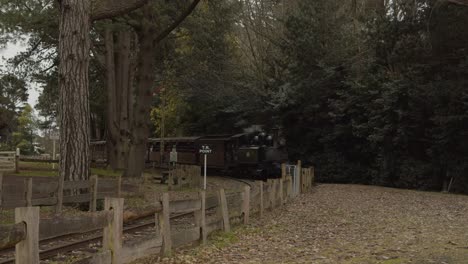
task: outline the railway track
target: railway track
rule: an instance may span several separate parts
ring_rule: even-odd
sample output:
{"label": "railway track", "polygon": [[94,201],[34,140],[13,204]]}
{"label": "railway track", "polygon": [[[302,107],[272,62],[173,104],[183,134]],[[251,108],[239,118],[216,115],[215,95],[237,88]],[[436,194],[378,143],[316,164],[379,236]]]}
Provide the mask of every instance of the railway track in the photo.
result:
{"label": "railway track", "polygon": [[[63,242],[60,245],[50,247],[44,250],[40,251],[40,260],[46,260],[52,258],[60,254],[64,254],[79,249],[84,248],[93,243],[97,243],[102,240],[102,234],[91,235],[97,231],[92,231],[86,233],[80,234],[66,235],[48,239],[41,240],[39,244],[44,245],[55,242]],[[132,223],[125,224],[123,230],[124,233],[131,233],[148,228],[155,225],[154,216],[144,217],[133,220]],[[227,176],[223,176],[221,177],[241,182],[248,185],[252,188],[254,188],[254,181],[235,178]],[[192,212],[190,213],[184,213],[172,215],[169,219],[173,220],[193,214]],[[15,264],[15,258],[8,258],[10,259],[0,260],[0,264]],[[69,239],[73,239],[79,236],[86,236],[90,234],[90,236],[77,241],[67,242],[62,241]],[[11,254],[15,248],[0,250],[0,255],[5,254]],[[208,207],[207,210],[213,209],[213,207]]]}
{"label": "railway track", "polygon": [[[85,247],[90,244],[98,242],[102,240],[102,234],[98,234],[76,241],[66,243],[46,249],[47,250],[40,251],[40,259],[43,260],[49,259],[58,255],[59,254],[63,254],[78,249]],[[134,222],[152,218],[154,220],[148,220],[141,223],[133,224],[129,224],[123,228],[123,233],[130,233],[134,232],[151,227],[155,225],[154,217],[143,217],[145,218],[136,219]],[[44,244],[56,241],[60,241],[66,239],[70,239],[77,236],[76,234],[74,235],[69,235],[43,240],[41,240],[40,244]],[[182,214],[171,215],[171,220],[183,217],[194,213],[180,213]],[[0,261],[0,264],[10,264],[15,263],[15,259],[11,258],[6,260]],[[15,249],[0,250],[0,254],[5,253],[10,253]],[[92,231],[91,233],[96,233],[96,231]],[[84,234],[80,234],[81,236],[89,233]]]}

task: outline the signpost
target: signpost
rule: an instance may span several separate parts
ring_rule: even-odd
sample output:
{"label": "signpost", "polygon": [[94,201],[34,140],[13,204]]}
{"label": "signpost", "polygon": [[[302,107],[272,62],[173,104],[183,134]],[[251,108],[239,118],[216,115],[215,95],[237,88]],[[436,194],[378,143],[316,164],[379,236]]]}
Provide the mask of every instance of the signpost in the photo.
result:
{"label": "signpost", "polygon": [[207,145],[202,145],[200,149],[199,148],[199,153],[204,155],[204,185],[203,189],[206,190],[207,180],[207,156],[208,154],[212,154],[212,149]]}

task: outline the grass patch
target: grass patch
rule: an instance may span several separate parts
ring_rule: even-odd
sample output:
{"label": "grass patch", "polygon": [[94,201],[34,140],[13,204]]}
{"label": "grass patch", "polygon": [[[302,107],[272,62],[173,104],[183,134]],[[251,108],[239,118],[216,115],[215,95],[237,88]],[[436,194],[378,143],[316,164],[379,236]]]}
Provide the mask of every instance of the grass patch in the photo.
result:
{"label": "grass patch", "polygon": [[118,177],[122,175],[122,171],[118,170],[107,169],[101,168],[91,168],[91,174],[95,174],[100,176],[109,177]]}
{"label": "grass patch", "polygon": [[210,237],[212,245],[218,248],[223,248],[228,246],[233,243],[240,241],[234,232],[224,232],[220,231],[215,233],[211,236]]}
{"label": "grass patch", "polygon": [[58,176],[58,173],[59,172],[50,170],[51,171],[43,170],[22,170],[20,169],[19,173],[12,173],[8,175],[12,175],[15,176],[34,177],[54,177]]}

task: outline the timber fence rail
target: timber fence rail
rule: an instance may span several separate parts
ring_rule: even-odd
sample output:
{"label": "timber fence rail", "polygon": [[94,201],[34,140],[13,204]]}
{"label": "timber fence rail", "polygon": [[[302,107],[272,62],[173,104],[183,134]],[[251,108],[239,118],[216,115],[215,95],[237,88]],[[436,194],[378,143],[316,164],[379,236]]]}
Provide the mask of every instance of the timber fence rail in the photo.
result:
{"label": "timber fence rail", "polygon": [[[246,186],[241,190],[227,191],[221,188],[213,195],[208,196],[205,191],[199,191],[197,199],[170,201],[168,193],[163,193],[155,199],[156,214],[154,214],[156,235],[152,238],[136,244],[123,244],[123,214],[124,198],[105,198],[105,211],[87,213],[85,216],[67,217],[58,216],[50,219],[39,220],[39,207],[24,207],[15,209],[15,216],[16,224],[7,226],[0,226],[0,250],[16,244],[16,253],[17,263],[39,264],[39,239],[70,234],[83,233],[102,228],[103,232],[103,251],[74,263],[86,264],[84,263],[117,264],[128,263],[140,258],[159,253],[164,256],[171,255],[173,249],[182,245],[199,244],[205,244],[210,234],[218,230],[230,232],[232,224],[248,224],[253,213],[263,217],[266,210],[273,210],[284,205],[294,197],[292,190],[293,180],[284,174],[282,178],[265,181],[256,181],[250,186]],[[171,228],[170,215],[193,214],[194,225],[183,229]],[[306,172],[303,167],[300,172],[301,188],[302,193],[310,191],[310,187],[313,183],[313,169]],[[88,187],[91,183],[77,182],[69,186],[83,188]]]}
{"label": "timber fence rail", "polygon": [[40,259],[39,242],[39,237],[44,238],[83,233],[99,229],[103,229],[103,249],[96,257],[106,258],[115,262],[105,262],[107,263],[116,263],[115,258],[119,256],[121,249],[123,222],[123,198],[105,198],[105,211],[88,213],[77,217],[73,217],[57,216],[51,219],[40,219],[39,207],[20,207],[15,209],[15,224],[4,226],[0,226],[0,250],[6,249],[15,246],[15,262],[22,264],[38,264]]}
{"label": "timber fence rail", "polygon": [[[26,206],[57,206],[69,203],[90,203],[90,211],[96,211],[97,200],[101,200],[107,197],[121,197],[121,177],[114,179],[99,178],[95,175],[91,176],[89,180],[83,181],[64,181],[62,189],[57,178],[54,178],[54,181],[44,182],[38,181],[36,184],[35,177],[25,178],[23,185],[13,184],[9,184],[5,182],[5,178],[0,171],[0,209],[9,209]],[[59,198],[59,193],[63,193],[61,201]]]}
{"label": "timber fence rail", "polygon": [[12,172],[16,171],[17,167],[16,156],[16,152],[14,151],[1,151],[0,154],[0,171],[5,172]]}

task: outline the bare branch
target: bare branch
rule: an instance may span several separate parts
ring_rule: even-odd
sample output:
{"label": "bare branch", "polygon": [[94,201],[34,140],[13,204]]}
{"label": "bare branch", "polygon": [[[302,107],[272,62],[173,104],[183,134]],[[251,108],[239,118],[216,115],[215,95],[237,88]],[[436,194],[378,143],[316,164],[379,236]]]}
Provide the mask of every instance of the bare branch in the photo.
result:
{"label": "bare branch", "polygon": [[468,0],[447,0],[447,2],[455,4],[460,5],[468,6]]}
{"label": "bare branch", "polygon": [[121,15],[125,14],[141,7],[148,3],[149,0],[98,0],[94,2],[92,14],[92,20],[98,20],[112,18]]}
{"label": "bare branch", "polygon": [[193,0],[192,4],[189,6],[187,10],[183,13],[167,28],[163,31],[156,37],[155,42],[157,43],[164,39],[165,38],[176,28],[191,14],[196,7],[200,1],[201,0]]}

